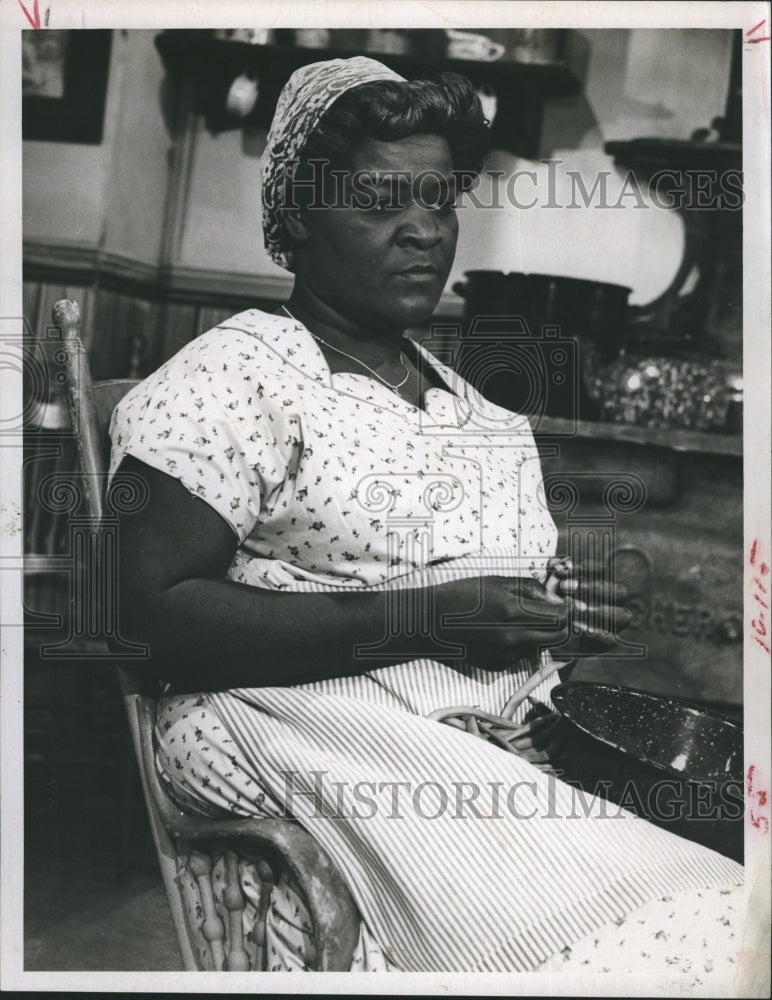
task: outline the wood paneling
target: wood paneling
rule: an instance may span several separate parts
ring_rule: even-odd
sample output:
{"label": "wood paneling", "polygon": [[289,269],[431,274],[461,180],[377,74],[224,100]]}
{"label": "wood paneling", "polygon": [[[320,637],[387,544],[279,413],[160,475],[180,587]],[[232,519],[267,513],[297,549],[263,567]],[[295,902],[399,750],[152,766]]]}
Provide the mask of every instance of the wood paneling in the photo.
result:
{"label": "wood paneling", "polygon": [[151,359],[151,369],[159,365],[172,356],[187,343],[196,336],[198,331],[197,318],[200,307],[179,303],[169,303],[162,306],[159,313],[158,331],[152,348]]}
{"label": "wood paneling", "polygon": [[[97,379],[135,376],[139,371],[132,371],[134,358],[143,356],[149,335],[153,328],[157,307],[145,299],[105,289],[99,289],[96,302],[93,339],[88,346],[93,377]],[[141,364],[135,364],[138,370]]]}

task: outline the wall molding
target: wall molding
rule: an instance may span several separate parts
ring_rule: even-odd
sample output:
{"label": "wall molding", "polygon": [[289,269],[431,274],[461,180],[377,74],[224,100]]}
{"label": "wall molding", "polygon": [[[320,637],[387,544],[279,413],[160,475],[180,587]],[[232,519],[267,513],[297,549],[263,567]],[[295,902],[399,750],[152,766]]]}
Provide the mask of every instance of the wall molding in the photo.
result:
{"label": "wall molding", "polygon": [[243,272],[205,269],[176,264],[162,266],[159,270],[159,286],[166,293],[164,297],[170,300],[204,304],[217,304],[221,301],[239,299],[275,300],[284,301],[288,299],[293,287],[293,278],[289,275],[272,276],[256,275]]}
{"label": "wall molding", "polygon": [[105,251],[95,244],[75,244],[65,241],[25,239],[23,243],[23,277],[25,281],[40,281],[92,285],[112,283],[122,285],[139,296],[153,297],[147,294],[158,287],[158,266],[124,255]]}
{"label": "wall molding", "polygon": [[183,302],[214,306],[234,300],[287,300],[292,287],[292,278],[280,276],[276,278],[232,271],[197,268],[180,265],[158,265],[117,253],[106,251],[97,246],[54,241],[25,240],[23,246],[24,280],[93,285],[121,290],[157,302]]}
{"label": "wall molding", "polygon": [[41,241],[25,239],[23,243],[23,268],[24,280],[55,280],[71,278],[93,278],[96,271],[99,249],[96,245],[59,242],[52,240]]}
{"label": "wall molding", "polygon": [[[193,267],[179,264],[158,265],[104,250],[93,244],[75,244],[62,241],[28,239],[23,242],[24,280],[66,284],[81,284],[110,288],[160,303],[181,302],[213,307],[243,302],[243,304],[287,301],[292,289],[294,279],[289,275],[266,276],[243,272]],[[463,302],[452,294],[444,293],[436,313],[444,318],[459,318],[462,314]]]}

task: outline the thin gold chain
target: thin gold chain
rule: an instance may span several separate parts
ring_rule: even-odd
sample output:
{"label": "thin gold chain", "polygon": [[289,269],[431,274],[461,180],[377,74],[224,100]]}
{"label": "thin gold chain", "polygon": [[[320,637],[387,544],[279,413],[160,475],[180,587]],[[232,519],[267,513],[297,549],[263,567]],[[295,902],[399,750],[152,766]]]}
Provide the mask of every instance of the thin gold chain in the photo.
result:
{"label": "thin gold chain", "polygon": [[[391,383],[361,360],[330,344],[313,332],[309,331],[315,340],[329,349],[355,362],[363,367],[384,384],[393,391],[398,391],[408,380],[410,373],[409,369],[405,363],[401,350],[399,356],[400,362],[405,370],[405,376],[399,383],[395,384]],[[286,306],[282,305],[282,308],[288,316],[296,322],[301,323],[289,310]]]}

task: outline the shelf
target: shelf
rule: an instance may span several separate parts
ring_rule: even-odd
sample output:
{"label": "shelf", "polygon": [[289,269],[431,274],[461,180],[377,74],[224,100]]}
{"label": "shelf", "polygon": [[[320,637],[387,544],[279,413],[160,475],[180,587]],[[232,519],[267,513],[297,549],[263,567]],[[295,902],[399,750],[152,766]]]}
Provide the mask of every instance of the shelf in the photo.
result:
{"label": "shelf", "polygon": [[[308,49],[294,46],[256,45],[201,36],[200,32],[167,31],[157,37],[156,44],[169,71],[176,72],[195,69],[202,61],[227,61],[238,73],[247,68],[264,69],[285,77],[281,86],[297,68],[314,62],[338,58],[347,58],[366,53],[340,49]],[[423,77],[446,70],[458,72],[477,82],[503,86],[522,81],[532,82],[543,98],[561,97],[576,93],[582,88],[578,77],[565,61],[550,63],[519,63],[508,60],[492,62],[450,59],[444,57],[429,59],[414,55],[368,52],[368,56],[381,62],[407,78]]]}
{"label": "shelf", "polygon": [[[337,58],[348,58],[363,52],[340,49],[310,49],[278,44],[257,45],[218,39],[199,31],[165,31],[156,37],[156,44],[168,73],[173,76],[191,78],[195,88],[195,110],[205,116],[209,131],[216,132],[252,125],[267,128],[270,124],[281,89],[295,70],[310,63]],[[477,86],[492,86],[498,98],[498,111],[491,130],[494,145],[525,157],[538,157],[543,101],[575,94],[581,90],[580,67],[574,68],[569,44],[565,61],[550,63],[519,63],[507,60],[489,62],[375,52],[367,54],[409,79],[430,76],[442,71],[451,70],[465,75]],[[259,94],[256,108],[244,119],[230,118],[225,110],[225,99],[233,79],[245,72],[257,74]]]}
{"label": "shelf", "polygon": [[538,440],[576,438],[612,442],[630,443],[644,446],[664,448],[677,452],[743,458],[743,439],[741,434],[725,434],[701,432],[682,428],[658,428],[644,427],[630,424],[581,421],[577,423],[571,420],[551,417],[541,417],[533,433]]}
{"label": "shelf", "polygon": [[604,151],[618,162],[627,166],[648,169],[680,168],[685,169],[716,169],[742,166],[742,146],[736,143],[708,142],[655,138],[638,138],[627,141],[611,141],[604,144]]}

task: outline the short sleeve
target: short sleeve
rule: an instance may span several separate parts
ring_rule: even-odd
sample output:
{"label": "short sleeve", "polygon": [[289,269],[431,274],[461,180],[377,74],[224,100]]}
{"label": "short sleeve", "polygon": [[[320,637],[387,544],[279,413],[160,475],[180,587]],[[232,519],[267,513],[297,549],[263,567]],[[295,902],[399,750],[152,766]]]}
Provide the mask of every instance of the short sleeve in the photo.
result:
{"label": "short sleeve", "polygon": [[111,450],[110,479],[127,454],[178,480],[193,494],[205,501],[230,525],[241,544],[252,532],[260,514],[262,501],[280,485],[286,475],[293,435],[287,433],[287,415],[265,403],[260,378],[260,344],[255,338],[231,329],[211,331],[191,343],[150,377],[130,391],[116,407],[110,425]]}

